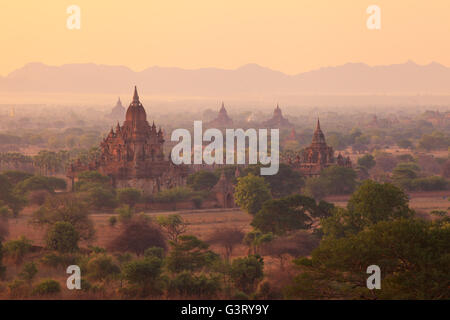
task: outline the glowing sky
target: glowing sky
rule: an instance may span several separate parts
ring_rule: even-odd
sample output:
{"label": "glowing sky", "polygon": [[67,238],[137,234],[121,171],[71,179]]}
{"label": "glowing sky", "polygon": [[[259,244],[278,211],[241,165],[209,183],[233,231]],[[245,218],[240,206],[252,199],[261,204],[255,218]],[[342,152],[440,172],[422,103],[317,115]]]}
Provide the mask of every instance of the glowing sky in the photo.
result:
{"label": "glowing sky", "polygon": [[[127,66],[137,71],[153,65],[189,68],[212,67],[232,69],[248,63],[254,63],[287,73],[293,74],[325,66],[338,65],[350,62],[363,62],[372,65],[401,63],[410,59],[420,64],[427,64],[434,60],[450,67],[450,0],[283,0],[273,1],[233,0],[129,0],[125,1],[87,0],[48,0],[30,1],[22,0],[10,1],[2,0],[0,11],[0,42],[1,46],[0,75],[5,75],[29,62],[41,62],[52,65],[89,62],[102,64]],[[381,7],[382,30],[378,31],[368,30],[366,26],[367,15],[366,8],[373,3]],[[81,30],[67,30],[66,25],[66,8],[74,3],[81,8]]]}

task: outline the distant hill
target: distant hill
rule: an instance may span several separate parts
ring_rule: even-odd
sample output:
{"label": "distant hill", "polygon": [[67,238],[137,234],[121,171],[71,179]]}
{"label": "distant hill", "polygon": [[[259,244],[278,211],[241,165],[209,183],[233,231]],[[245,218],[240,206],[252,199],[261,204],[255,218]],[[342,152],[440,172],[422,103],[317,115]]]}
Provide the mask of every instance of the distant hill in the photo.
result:
{"label": "distant hill", "polygon": [[440,64],[418,65],[410,61],[403,64],[371,67],[361,63],[351,63],[334,67],[328,67],[294,75],[289,75],[253,64],[246,65],[234,70],[207,68],[192,70],[177,68],[151,67],[137,73],[124,66],[111,66],[92,64],[70,64],[59,66],[50,66],[40,63],[30,63],[4,77],[0,77],[0,92],[85,93],[106,94],[129,93],[135,83],[143,94],[183,96],[211,96],[270,95],[324,94],[450,94],[450,69]]}

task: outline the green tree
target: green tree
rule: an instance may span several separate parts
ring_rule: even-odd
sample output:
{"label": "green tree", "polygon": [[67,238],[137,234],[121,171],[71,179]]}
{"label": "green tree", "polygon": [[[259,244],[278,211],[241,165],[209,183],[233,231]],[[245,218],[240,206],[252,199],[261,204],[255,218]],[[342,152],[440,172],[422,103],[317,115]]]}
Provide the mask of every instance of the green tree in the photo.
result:
{"label": "green tree", "polygon": [[45,190],[52,193],[56,190],[65,190],[67,186],[66,181],[62,179],[54,177],[36,176],[32,176],[18,183],[15,187],[15,191],[18,193],[26,193],[30,191]]}
{"label": "green tree", "polygon": [[370,169],[374,167],[376,164],[375,158],[371,155],[369,154],[367,154],[362,157],[358,158],[357,162],[358,164],[359,165],[365,167],[366,169]]}
{"label": "green tree", "polygon": [[89,260],[87,267],[87,276],[94,280],[103,280],[112,279],[116,277],[116,276],[120,274],[120,268],[116,265],[111,257],[105,254],[100,254]]}
{"label": "green tree", "polygon": [[81,239],[86,240],[92,239],[96,233],[92,222],[89,217],[89,212],[87,204],[78,196],[70,195],[57,195],[55,196],[48,197],[42,207],[33,213],[31,221],[33,224],[51,226],[58,222],[67,222],[71,224],[79,234]]}
{"label": "green tree", "polygon": [[371,180],[366,180],[355,192],[351,197],[347,205],[347,209],[336,209],[332,216],[321,220],[321,226],[324,233],[327,237],[337,238],[357,233],[367,227],[382,221],[412,217],[414,212],[408,206],[409,202],[408,197],[401,189],[390,183],[378,183]]}
{"label": "green tree", "polygon": [[117,199],[120,204],[125,204],[131,206],[129,207],[134,207],[136,203],[137,203],[141,200],[142,194],[140,190],[132,188],[123,188],[125,189],[121,189],[117,190]]}
{"label": "green tree", "polygon": [[145,297],[149,295],[158,295],[162,293],[163,281],[162,283],[161,277],[163,262],[162,260],[156,257],[152,257],[127,263],[123,267],[123,278],[133,285],[136,285],[141,291],[141,296]]}
{"label": "green tree", "polygon": [[[281,163],[277,174],[273,175],[261,176],[269,185],[272,195],[277,198],[287,196],[292,194],[298,192],[305,182],[301,174],[293,170],[291,166]],[[260,172],[262,165],[252,165],[244,169],[243,175],[253,174],[255,176],[260,176]]]}
{"label": "green tree", "polygon": [[241,290],[247,294],[254,292],[258,283],[262,280],[264,275],[263,273],[264,263],[263,258],[258,255],[251,255],[247,257],[234,259],[231,265],[230,276],[236,287]]}
{"label": "green tree", "polygon": [[[314,251],[310,259],[304,258],[297,259],[296,263],[300,269],[300,274],[294,278],[293,284],[286,289],[287,298],[318,299],[352,299],[356,298],[373,299],[450,299],[450,293],[448,287],[449,271],[448,266],[450,262],[450,231],[448,224],[440,222],[435,223],[411,219],[398,219],[391,221],[382,221],[356,234],[338,239],[326,239],[321,242],[319,248]],[[378,265],[382,271],[382,290],[370,290],[366,288],[367,267],[374,264]]]}
{"label": "green tree", "polygon": [[65,253],[72,252],[78,250],[78,242],[80,238],[79,234],[76,230],[73,225],[68,222],[61,221],[54,224],[50,229],[47,234],[47,247],[50,249],[55,250],[61,253]]}
{"label": "green tree", "polygon": [[3,176],[7,177],[7,178],[12,185],[16,185],[21,182],[33,176],[34,175],[27,172],[14,170],[7,170],[2,173]]}
{"label": "green tree", "polygon": [[212,275],[208,276],[204,274],[197,275],[193,275],[192,273],[187,271],[183,271],[170,280],[168,289],[169,295],[174,295],[177,297],[186,297],[205,298],[209,299],[213,298],[219,294],[221,286],[220,283],[220,277],[217,275]]}
{"label": "green tree", "polygon": [[135,210],[131,207],[128,205],[122,205],[122,206],[116,209],[115,212],[119,217],[119,221],[123,223],[126,223],[130,221],[135,215]]}
{"label": "green tree", "polygon": [[[254,217],[251,225],[265,233],[270,232],[277,235],[281,235],[287,232],[300,229],[310,229],[315,219],[323,218],[331,215],[334,206],[330,205],[328,210],[321,210],[314,199],[306,196],[298,195],[294,195],[279,199],[266,201],[263,205],[262,208]],[[325,202],[322,202],[322,207],[325,207]]]}
{"label": "green tree", "polygon": [[78,180],[75,184],[75,188],[73,188],[77,191],[83,191],[90,188],[93,184],[101,185],[102,186],[106,186],[110,185],[110,178],[99,173],[100,172],[94,171],[86,171],[78,174],[77,179],[78,177]]}
{"label": "green tree", "polygon": [[178,237],[184,233],[185,233],[187,229],[187,225],[180,215],[176,214],[169,214],[171,215],[163,216],[158,216],[157,219],[158,224],[164,229],[168,236],[169,240],[173,241],[174,243],[178,242]]}
{"label": "green tree", "polygon": [[268,185],[265,181],[264,178],[255,176],[252,173],[244,177],[239,177],[237,185],[235,189],[234,197],[237,205],[241,207],[244,210],[251,214],[256,214],[261,208],[263,203],[271,198],[270,190]]}
{"label": "green tree", "polygon": [[218,255],[208,249],[209,245],[206,243],[191,235],[180,235],[178,243],[170,242],[171,248],[170,252],[167,258],[167,266],[168,270],[174,273],[178,273],[185,270],[194,272],[195,271],[200,271],[206,268],[211,267],[214,262],[218,260]]}
{"label": "green tree", "polygon": [[351,168],[344,167],[338,166],[331,166],[324,169],[319,177],[312,177],[307,179],[306,182],[305,190],[308,195],[312,196],[317,199],[320,199],[327,195],[349,194],[353,192],[356,186],[356,179],[357,175],[355,171]]}
{"label": "green tree", "polygon": [[18,194],[14,189],[14,185],[10,181],[8,177],[0,173],[0,201],[7,205],[12,211],[15,218],[27,203],[26,198],[22,194]]}
{"label": "green tree", "polygon": [[29,262],[24,265],[22,270],[20,274],[19,275],[21,279],[30,283],[34,278],[38,272],[38,270],[36,264],[33,262]]}
{"label": "green tree", "polygon": [[218,182],[219,178],[219,176],[215,173],[214,173],[210,171],[202,170],[188,176],[187,183],[193,190],[198,191],[205,190],[209,190]]}
{"label": "green tree", "polygon": [[51,295],[59,293],[61,291],[61,287],[59,283],[55,280],[50,279],[48,280],[44,280],[37,285],[33,290],[33,295],[43,296],[44,295]]}
{"label": "green tree", "polygon": [[274,238],[272,233],[263,233],[259,230],[255,229],[247,233],[244,238],[243,241],[249,248],[249,254],[258,254],[259,252],[260,247],[266,243],[268,243],[274,239],[272,238]]}
{"label": "green tree", "polygon": [[23,259],[24,258],[26,254],[30,252],[32,247],[32,241],[23,236],[21,236],[16,240],[12,240],[8,241],[4,244],[3,251],[7,256],[12,257],[15,261],[16,265],[22,263]]}

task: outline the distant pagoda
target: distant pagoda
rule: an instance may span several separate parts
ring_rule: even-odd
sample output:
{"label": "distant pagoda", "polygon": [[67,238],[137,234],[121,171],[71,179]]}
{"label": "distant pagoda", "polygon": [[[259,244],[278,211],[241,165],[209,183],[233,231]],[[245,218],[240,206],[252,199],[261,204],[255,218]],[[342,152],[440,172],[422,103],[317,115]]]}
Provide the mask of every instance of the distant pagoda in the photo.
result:
{"label": "distant pagoda", "polygon": [[298,171],[306,176],[319,176],[323,169],[333,165],[352,168],[352,164],[349,157],[344,157],[339,153],[337,157],[334,157],[334,151],[332,147],[327,145],[324,135],[320,127],[320,121],[318,118],[316,127],[311,144],[305,148],[301,155],[300,155],[295,158],[291,158],[287,159],[287,163],[292,166],[294,170]]}
{"label": "distant pagoda", "polygon": [[119,97],[117,102],[115,106],[112,110],[108,117],[115,120],[120,120],[124,118],[125,116],[126,110],[124,106],[122,104],[120,97]]}
{"label": "distant pagoda", "polygon": [[233,124],[233,120],[229,117],[224,105],[223,101],[217,117],[213,120],[207,123],[207,126],[210,127],[216,127],[220,128],[230,126],[234,125]]}
{"label": "distant pagoda", "polygon": [[269,128],[278,128],[289,127],[293,127],[293,125],[287,119],[283,117],[281,108],[280,108],[278,104],[273,113],[273,114],[272,118],[264,122],[263,121],[263,125]]}

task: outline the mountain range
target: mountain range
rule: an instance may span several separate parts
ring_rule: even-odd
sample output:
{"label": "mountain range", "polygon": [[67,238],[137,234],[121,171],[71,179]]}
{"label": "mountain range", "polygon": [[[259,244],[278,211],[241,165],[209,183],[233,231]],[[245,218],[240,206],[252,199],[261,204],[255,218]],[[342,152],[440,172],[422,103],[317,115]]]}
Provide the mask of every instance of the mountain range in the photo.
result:
{"label": "mountain range", "polygon": [[191,70],[167,67],[153,67],[137,72],[123,66],[113,66],[94,64],[67,64],[60,66],[51,66],[40,63],[30,63],[0,79],[0,92],[17,93],[21,92],[110,94],[129,93],[133,85],[137,85],[144,94],[183,96],[201,96],[205,97],[222,96],[261,95],[333,94],[450,94],[450,68],[435,62],[421,66],[409,60],[407,63],[382,66],[371,66],[361,63],[350,63],[339,66],[322,68],[294,75],[290,75],[254,64],[248,64],[233,70],[206,68]]}

